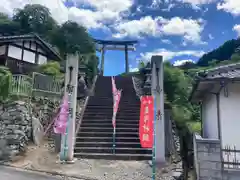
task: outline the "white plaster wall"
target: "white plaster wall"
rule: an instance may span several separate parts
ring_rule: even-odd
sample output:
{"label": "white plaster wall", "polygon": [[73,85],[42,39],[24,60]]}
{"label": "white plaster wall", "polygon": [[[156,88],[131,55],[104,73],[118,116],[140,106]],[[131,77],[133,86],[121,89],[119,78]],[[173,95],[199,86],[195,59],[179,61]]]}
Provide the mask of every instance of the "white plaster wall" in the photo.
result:
{"label": "white plaster wall", "polygon": [[204,99],[202,106],[202,111],[203,129],[203,137],[205,138],[218,139],[218,127],[217,110],[217,106],[216,95],[210,94]]}
{"label": "white plaster wall", "polygon": [[239,141],[240,133],[240,83],[237,83],[233,84],[229,84],[227,90],[228,88],[228,97],[224,97],[224,92],[222,89],[220,96],[220,114],[221,118],[222,136],[222,146],[225,147],[226,145],[230,145],[231,147],[236,146],[237,149],[240,150],[240,139]]}
{"label": "white plaster wall", "polygon": [[35,63],[35,53],[31,52],[27,50],[24,50],[23,58],[23,62],[24,61],[31,63]]}
{"label": "white plaster wall", "polygon": [[4,46],[0,46],[0,55],[1,55],[5,54],[6,46],[2,45]]}
{"label": "white plaster wall", "polygon": [[31,48],[32,50],[36,50],[36,43],[31,42],[33,43],[31,43]]}
{"label": "white plaster wall", "polygon": [[24,43],[24,47],[29,48],[30,48],[30,41]]}
{"label": "white plaster wall", "polygon": [[43,64],[47,63],[47,57],[40,55],[39,56],[38,64]]}
{"label": "white plaster wall", "polygon": [[8,56],[16,59],[21,59],[22,49],[17,47],[12,46],[10,45],[8,49]]}
{"label": "white plaster wall", "polygon": [[37,51],[43,53],[45,53],[45,51],[44,51],[40,48],[38,48]]}

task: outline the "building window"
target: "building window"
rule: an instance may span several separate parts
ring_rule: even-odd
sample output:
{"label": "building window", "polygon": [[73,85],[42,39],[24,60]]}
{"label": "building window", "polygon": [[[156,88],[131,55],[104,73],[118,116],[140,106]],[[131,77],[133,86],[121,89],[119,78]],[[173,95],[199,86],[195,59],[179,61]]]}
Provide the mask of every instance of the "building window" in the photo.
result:
{"label": "building window", "polygon": [[47,57],[40,55],[38,57],[38,64],[43,64],[47,63]]}

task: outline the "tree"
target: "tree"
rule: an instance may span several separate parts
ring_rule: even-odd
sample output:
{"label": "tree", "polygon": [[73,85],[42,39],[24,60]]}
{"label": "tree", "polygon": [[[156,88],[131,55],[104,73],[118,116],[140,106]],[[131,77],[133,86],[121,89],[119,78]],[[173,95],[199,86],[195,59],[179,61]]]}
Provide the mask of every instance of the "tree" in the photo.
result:
{"label": "tree", "polygon": [[8,17],[9,16],[3,13],[0,13],[0,34],[4,35],[6,34],[10,35],[8,34],[17,34],[15,33],[20,32],[20,25],[16,22],[14,22]]}
{"label": "tree", "polygon": [[68,21],[62,25],[53,36],[52,42],[55,45],[59,48],[60,51],[63,56],[67,54],[68,53],[73,54],[77,53],[81,54],[81,55],[95,52],[95,48],[94,43],[92,39],[89,35],[86,29],[82,26],[81,26],[74,22]]}
{"label": "tree", "polygon": [[87,81],[88,85],[93,83],[93,80],[94,78],[98,73],[99,58],[94,54],[93,54],[89,56],[88,55],[88,60],[87,60],[83,63],[85,64],[87,69],[86,73]]}
{"label": "tree", "polygon": [[209,62],[215,59],[219,60],[218,61],[218,62],[228,60],[231,58],[232,54],[234,54],[238,47],[239,49],[240,45],[240,39],[233,39],[228,41],[227,41],[221,46],[212,51],[205,54],[201,57],[197,63],[197,65],[202,66],[208,66]]}
{"label": "tree", "polygon": [[16,12],[13,17],[13,22],[19,23],[21,28],[22,32],[27,33],[33,32],[36,33],[41,36],[45,38],[43,39],[50,39],[51,32],[56,30],[57,26],[57,24],[54,19],[53,19],[49,10],[49,9],[44,6],[38,4],[34,4],[32,5],[28,4],[22,9],[16,9]]}

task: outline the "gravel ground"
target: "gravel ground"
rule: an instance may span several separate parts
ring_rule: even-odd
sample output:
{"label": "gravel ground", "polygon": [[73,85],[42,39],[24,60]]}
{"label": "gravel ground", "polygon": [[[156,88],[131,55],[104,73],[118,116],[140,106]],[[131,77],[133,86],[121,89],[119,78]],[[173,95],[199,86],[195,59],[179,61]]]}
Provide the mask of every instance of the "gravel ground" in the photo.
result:
{"label": "gravel ground", "polygon": [[77,179],[63,177],[59,176],[52,176],[45,174],[42,173],[38,173],[22,170],[17,169],[3,166],[0,166],[0,175],[1,179],[6,180],[15,180],[13,179],[20,180],[54,180],[75,180]]}
{"label": "gravel ground", "polygon": [[[20,168],[27,169],[37,170],[55,173],[65,174],[69,176],[79,177],[80,178],[85,179],[88,177],[87,179],[102,180],[152,180],[152,169],[148,162],[144,161],[112,161],[108,160],[88,159],[79,159],[73,164],[62,164],[58,163],[58,159],[56,154],[54,153],[50,146],[47,143],[41,147],[37,147],[33,145],[28,147],[28,150],[25,157],[20,157],[14,162],[9,165]],[[170,164],[162,168],[156,168],[158,169],[156,173],[157,180],[174,180],[173,175],[177,173],[177,171],[181,170],[181,164]]]}

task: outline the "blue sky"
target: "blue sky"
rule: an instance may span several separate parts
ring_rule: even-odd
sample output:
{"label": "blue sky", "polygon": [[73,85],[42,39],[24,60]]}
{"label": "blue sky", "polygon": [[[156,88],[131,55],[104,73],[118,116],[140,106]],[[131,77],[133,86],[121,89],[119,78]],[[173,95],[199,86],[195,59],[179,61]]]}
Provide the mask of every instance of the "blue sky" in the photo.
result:
{"label": "blue sky", "polygon": [[[228,40],[237,38],[240,33],[240,0],[10,0],[3,0],[0,6],[0,11],[13,15],[14,8],[22,7],[28,3],[35,3],[44,5],[49,8],[53,16],[60,24],[68,20],[73,20],[85,26],[94,38],[114,40],[138,40],[139,43],[136,46],[136,51],[129,53],[130,68],[134,71],[138,66],[140,60],[149,61],[152,55],[163,55],[165,61],[171,61],[175,66],[187,61],[196,61],[205,53],[219,46]],[[105,58],[105,75],[115,75],[124,72],[124,52],[114,51],[107,51]]]}

